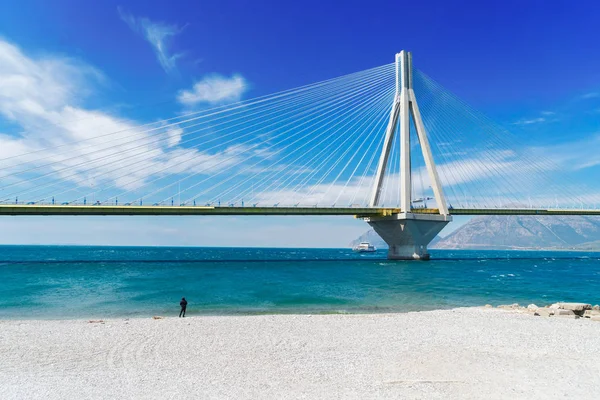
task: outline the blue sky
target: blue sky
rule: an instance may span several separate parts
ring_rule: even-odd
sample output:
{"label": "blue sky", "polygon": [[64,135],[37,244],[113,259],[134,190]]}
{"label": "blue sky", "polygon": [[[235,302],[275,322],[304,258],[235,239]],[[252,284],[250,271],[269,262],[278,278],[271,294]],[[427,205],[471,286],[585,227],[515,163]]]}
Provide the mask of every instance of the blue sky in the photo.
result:
{"label": "blue sky", "polygon": [[[412,50],[416,66],[464,100],[513,131],[526,145],[541,149],[547,157],[565,165],[582,164],[577,170],[578,177],[590,181],[593,190],[598,189],[593,181],[598,172],[600,140],[600,54],[597,43],[600,6],[593,2],[504,1],[500,2],[461,1],[387,2],[330,2],[232,1],[194,2],[108,1],[83,3],[75,1],[22,1],[16,4],[0,3],[0,49],[20,54],[13,68],[30,69],[38,77],[42,71],[54,80],[42,89],[46,111],[72,106],[68,120],[104,119],[116,129],[124,124],[121,118],[141,124],[177,115],[186,108],[181,96],[198,95],[207,82],[222,88],[220,101],[247,99],[390,63],[398,50]],[[365,223],[353,220],[311,218],[301,222],[297,220],[236,218],[208,219],[108,219],[99,223],[92,219],[50,219],[21,221],[15,218],[0,237],[4,243],[85,243],[93,240],[79,234],[102,224],[92,242],[99,244],[143,244],[135,234],[123,231],[123,223],[154,234],[148,236],[146,244],[266,245],[342,246],[366,229]],[[0,134],[9,139],[40,128],[40,120],[14,106],[31,99],[5,90],[0,96]],[[42,233],[32,240],[31,229]],[[5,146],[3,154],[18,150]],[[0,83],[4,77],[0,63]],[[204,101],[211,96],[203,91]]]}

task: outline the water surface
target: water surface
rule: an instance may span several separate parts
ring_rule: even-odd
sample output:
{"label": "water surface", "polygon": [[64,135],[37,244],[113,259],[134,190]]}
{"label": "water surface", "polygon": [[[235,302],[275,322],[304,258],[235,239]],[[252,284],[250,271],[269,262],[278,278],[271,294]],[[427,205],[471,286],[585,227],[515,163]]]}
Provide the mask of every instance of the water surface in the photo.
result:
{"label": "water surface", "polygon": [[595,304],[600,303],[600,254],[575,252],[471,251],[432,251],[432,260],[428,262],[388,261],[384,250],[371,254],[356,254],[347,249],[188,248],[148,247],[20,246],[0,246],[0,318],[96,318],[177,315],[179,299],[184,295],[189,301],[188,314],[322,313],[397,312],[516,302],[546,304],[558,301],[582,301]]}

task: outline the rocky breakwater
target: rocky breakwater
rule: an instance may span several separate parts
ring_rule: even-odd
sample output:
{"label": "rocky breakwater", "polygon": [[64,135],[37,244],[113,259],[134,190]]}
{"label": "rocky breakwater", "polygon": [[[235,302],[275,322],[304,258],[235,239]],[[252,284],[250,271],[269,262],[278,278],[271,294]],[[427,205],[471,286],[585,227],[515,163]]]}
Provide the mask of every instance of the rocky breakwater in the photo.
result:
{"label": "rocky breakwater", "polygon": [[[600,306],[583,303],[556,303],[542,307],[532,304],[525,307],[517,303],[510,305],[499,305],[498,308],[523,313],[531,314],[536,316],[569,318],[574,319],[582,318],[589,319],[593,321],[600,321]],[[487,305],[485,307],[491,307],[493,306]]]}

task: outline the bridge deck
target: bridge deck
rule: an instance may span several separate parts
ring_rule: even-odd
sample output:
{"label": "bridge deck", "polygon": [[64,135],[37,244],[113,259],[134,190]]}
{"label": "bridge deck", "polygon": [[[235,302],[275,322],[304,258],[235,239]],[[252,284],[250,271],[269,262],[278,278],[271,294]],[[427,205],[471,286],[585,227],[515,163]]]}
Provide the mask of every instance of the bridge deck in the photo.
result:
{"label": "bridge deck", "polygon": [[[398,214],[402,210],[398,208],[336,207],[237,207],[187,206],[130,206],[108,205],[36,205],[0,204],[0,216],[45,215],[105,215],[124,216],[197,215],[297,215],[303,216],[316,215],[352,215],[358,217],[372,217]],[[451,209],[450,214],[455,215],[600,215],[600,210],[594,209],[508,209]],[[421,208],[412,210],[413,213],[426,214],[438,214],[438,209],[430,209]]]}

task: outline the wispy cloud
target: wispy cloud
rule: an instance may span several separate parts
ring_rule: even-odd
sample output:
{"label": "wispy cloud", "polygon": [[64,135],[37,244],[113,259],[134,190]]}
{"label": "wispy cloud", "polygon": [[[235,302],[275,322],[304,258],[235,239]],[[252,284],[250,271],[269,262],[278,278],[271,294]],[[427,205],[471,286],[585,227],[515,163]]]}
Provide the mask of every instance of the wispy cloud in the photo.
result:
{"label": "wispy cloud", "polygon": [[538,118],[522,119],[512,124],[517,125],[528,125],[541,123],[546,122],[546,118],[542,117],[536,117]]}
{"label": "wispy cloud", "polygon": [[556,122],[560,120],[560,119],[556,112],[547,110],[539,111],[539,117],[523,118],[513,123],[513,125],[530,125],[546,123]]}
{"label": "wispy cloud", "polygon": [[[443,163],[437,165],[447,202],[455,207],[479,208],[526,207],[558,207],[569,208],[594,205],[600,203],[600,192],[596,191],[581,192],[570,182],[559,179],[561,167],[557,164],[542,163],[538,164],[525,162],[516,154],[506,151],[498,151],[491,154],[478,153],[459,161]],[[300,206],[366,206],[371,194],[374,180],[374,175],[367,175],[364,180],[357,176],[346,182],[327,182],[296,186],[272,184],[267,187],[257,186],[255,195],[246,197],[246,204],[290,206],[298,204]],[[430,178],[424,166],[413,170],[413,178],[420,176],[420,182],[414,181],[413,198],[426,197],[428,206],[435,208],[437,204],[432,192]],[[380,202],[380,206],[399,206],[399,198],[397,189],[400,176],[397,172],[385,176]],[[549,156],[549,149],[543,149],[543,155]]]}
{"label": "wispy cloud", "polygon": [[162,22],[156,22],[144,17],[136,17],[129,13],[119,6],[118,11],[120,17],[133,31],[142,36],[145,40],[149,42],[152,47],[161,66],[167,73],[173,73],[177,71],[176,62],[182,55],[182,53],[174,53],[170,48],[172,38],[180,33],[186,26],[180,27],[175,24],[169,24]]}
{"label": "wispy cloud", "polygon": [[584,94],[579,97],[579,99],[585,100],[588,99],[596,98],[600,97],[600,92],[590,92],[585,94]]}
{"label": "wispy cloud", "polygon": [[555,145],[542,147],[536,147],[529,149],[535,154],[540,155],[552,160],[566,170],[575,171],[593,167],[600,165],[600,154],[598,150],[600,147],[600,132],[583,138]]}
{"label": "wispy cloud", "polygon": [[235,74],[230,77],[226,77],[218,74],[211,74],[196,82],[190,90],[182,90],[178,93],[177,100],[183,105],[187,107],[193,107],[203,103],[211,105],[220,104],[231,102],[239,101],[244,93],[248,88],[248,84],[244,77],[239,74]]}

